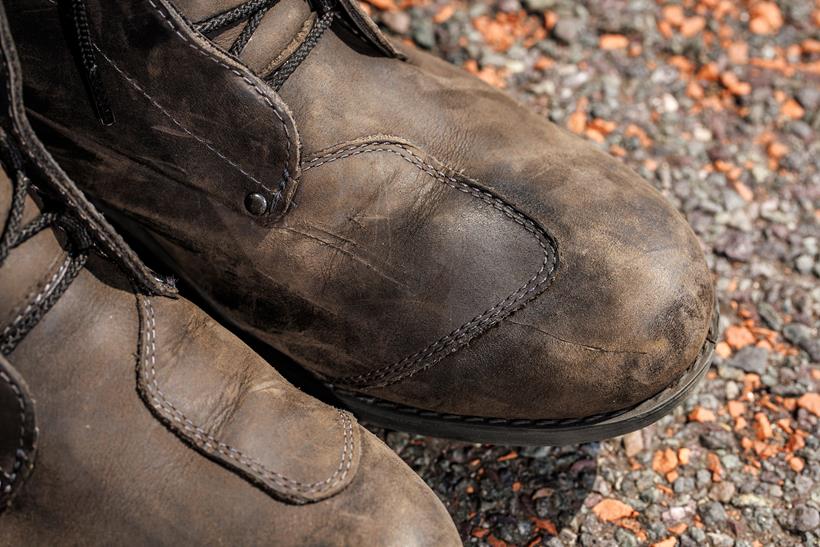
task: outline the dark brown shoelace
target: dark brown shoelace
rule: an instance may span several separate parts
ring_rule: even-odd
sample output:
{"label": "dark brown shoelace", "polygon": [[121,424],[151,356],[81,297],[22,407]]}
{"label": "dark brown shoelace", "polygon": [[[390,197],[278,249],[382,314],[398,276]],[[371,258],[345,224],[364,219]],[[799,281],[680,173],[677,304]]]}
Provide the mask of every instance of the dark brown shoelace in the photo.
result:
{"label": "dark brown shoelace", "polygon": [[[101,123],[108,126],[115,123],[115,117],[99,73],[99,69],[90,29],[86,0],[60,0],[60,6],[67,14],[72,22],[73,45],[92,104]],[[246,21],[245,26],[227,51],[232,55],[238,57],[242,52],[266,14],[279,0],[249,0],[236,7],[210,17],[193,25],[196,30],[207,36],[212,36],[223,30]],[[337,15],[332,0],[317,0],[313,5],[318,14],[304,40],[297,48],[281,65],[265,78],[266,82],[277,91],[304,60],[316,45],[323,34],[332,24]]]}
{"label": "dark brown shoelace", "polygon": [[52,226],[61,228],[68,236],[68,254],[59,279],[34,297],[22,309],[19,315],[6,327],[0,333],[0,354],[9,355],[26,335],[54,305],[83,268],[88,258],[87,250],[92,246],[89,236],[81,224],[64,212],[49,211],[43,212],[27,224],[22,224],[26,197],[31,187],[30,180],[23,170],[23,161],[17,149],[3,134],[0,138],[0,159],[12,185],[12,197],[10,210],[0,238],[0,269],[4,265],[11,251],[44,229]]}
{"label": "dark brown shoelace", "polygon": [[[248,0],[241,5],[210,17],[204,20],[194,24],[194,28],[206,36],[212,36],[226,29],[245,21],[245,26],[227,51],[233,55],[238,57],[241,53],[258,27],[267,11],[276,4],[279,0]],[[316,45],[326,30],[330,27],[337,15],[331,2],[321,2],[313,5],[318,14],[305,38],[293,53],[275,70],[264,78],[275,90],[279,91],[287,79],[298,67]]]}

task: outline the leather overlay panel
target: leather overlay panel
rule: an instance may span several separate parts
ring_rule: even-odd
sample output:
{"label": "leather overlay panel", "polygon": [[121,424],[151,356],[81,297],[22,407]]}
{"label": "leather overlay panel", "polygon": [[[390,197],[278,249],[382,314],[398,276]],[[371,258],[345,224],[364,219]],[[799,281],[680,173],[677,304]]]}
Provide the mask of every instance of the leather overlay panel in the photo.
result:
{"label": "leather overlay panel", "polygon": [[[156,308],[151,298],[137,294],[137,306],[140,318],[140,330],[137,372],[139,391],[150,410],[178,436],[208,457],[233,470],[275,497],[294,503],[305,503],[327,498],[343,490],[354,478],[358,469],[361,447],[360,430],[351,414],[316,402],[299,406],[299,413],[292,412],[288,398],[302,393],[284,384],[274,370],[254,359],[255,366],[221,368],[217,365],[227,360],[205,358],[208,352],[217,352],[227,347],[219,343],[217,331],[196,337],[193,333],[210,326],[189,324],[183,334],[163,327],[161,308]],[[186,339],[214,339],[211,348],[186,344]],[[174,359],[174,354],[185,355],[185,360]],[[173,348],[165,356],[163,348]],[[317,433],[311,436],[311,428],[317,428]]]}
{"label": "leather overlay panel", "polygon": [[521,282],[513,292],[507,294],[500,300],[488,304],[485,310],[422,348],[394,362],[357,375],[332,379],[333,384],[361,389],[386,386],[398,382],[434,365],[467,345],[483,333],[525,306],[549,287],[557,269],[558,261],[557,243],[542,227],[511,205],[485,189],[476,182],[445,167],[434,158],[428,156],[408,143],[394,139],[373,137],[337,147],[317,155],[303,165],[304,172],[335,161],[370,153],[390,154],[401,158],[419,170],[423,175],[428,176],[450,188],[476,198],[482,205],[491,207],[496,215],[516,224],[534,240],[539,254],[537,270]]}
{"label": "leather overlay panel", "polygon": [[51,189],[61,195],[74,209],[76,215],[86,223],[86,228],[98,244],[109,253],[129,271],[141,287],[154,294],[172,296],[176,294],[176,289],[160,280],[148,269],[107,221],[90,203],[84,194],[71,182],[63,171],[54,161],[34,134],[29,124],[23,102],[22,79],[19,61],[5,13],[0,15],[0,52],[2,59],[0,67],[5,85],[5,93],[0,95],[0,119],[9,137],[13,136],[29,153],[35,160],[33,169],[42,172],[44,180],[48,180]]}
{"label": "leather overlay panel", "polygon": [[[270,222],[285,211],[295,188],[299,172],[299,148],[297,132],[287,108],[274,91],[241,64],[192,29],[184,18],[169,4],[160,0],[147,0],[125,3],[102,0],[89,3],[89,15],[96,30],[95,41],[104,83],[119,92],[112,94],[112,109],[118,121],[112,127],[96,131],[139,133],[139,138],[130,139],[133,148],[109,152],[152,164],[162,186],[180,185],[189,197],[191,189],[227,205],[238,213],[263,223]],[[244,206],[246,195],[257,192],[267,199],[265,214],[250,216]]]}

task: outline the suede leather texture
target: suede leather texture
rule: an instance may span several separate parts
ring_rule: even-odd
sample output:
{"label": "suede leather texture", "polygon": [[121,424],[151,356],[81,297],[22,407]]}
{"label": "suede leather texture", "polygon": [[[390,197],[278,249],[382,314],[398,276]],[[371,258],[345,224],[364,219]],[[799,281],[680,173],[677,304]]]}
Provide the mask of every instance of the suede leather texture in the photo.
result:
{"label": "suede leather texture", "polygon": [[[55,303],[0,363],[0,481],[3,485],[0,543],[11,545],[50,544],[253,545],[460,545],[458,534],[443,505],[418,476],[379,440],[358,425],[349,413],[329,407],[287,383],[268,363],[188,300],[151,295],[134,289],[142,268],[128,274],[111,257],[95,252]],[[5,339],[8,329],[25,321],[27,311],[53,294],[77,252],[63,229],[48,227],[11,249],[0,270],[0,332]],[[70,181],[41,175],[61,171],[52,159],[35,154],[21,138],[32,139],[16,91],[1,114],[0,141],[14,144],[37,191],[25,196],[22,227],[40,217],[42,191],[53,202]],[[4,83],[19,70],[0,9]],[[12,204],[12,181],[0,170],[0,225],[6,226]],[[74,215],[89,213],[68,207]]]}
{"label": "suede leather texture", "polygon": [[[176,7],[162,0],[88,1],[105,82],[118,121],[113,127],[101,127],[87,101],[54,7],[43,0],[26,0],[13,8],[12,29],[20,42],[27,92],[39,132],[70,173],[84,173],[83,187],[94,197],[137,222],[182,276],[201,291],[228,319],[330,383],[418,409],[457,415],[512,419],[577,418],[620,411],[661,392],[692,365],[704,343],[713,306],[712,282],[699,243],[683,218],[647,182],[591,144],[565,132],[465,72],[410,48],[386,55],[380,32],[346,12],[277,92],[266,90],[288,130],[276,132],[275,113],[260,105],[252,90],[265,85],[261,59],[276,59],[287,40],[266,34],[294,32],[292,21],[259,29],[240,58],[229,60],[189,25],[225,6],[187,0]],[[241,209],[246,194],[254,188],[242,171],[264,181],[277,205],[259,217]],[[299,161],[275,187],[276,170],[288,149]]]}

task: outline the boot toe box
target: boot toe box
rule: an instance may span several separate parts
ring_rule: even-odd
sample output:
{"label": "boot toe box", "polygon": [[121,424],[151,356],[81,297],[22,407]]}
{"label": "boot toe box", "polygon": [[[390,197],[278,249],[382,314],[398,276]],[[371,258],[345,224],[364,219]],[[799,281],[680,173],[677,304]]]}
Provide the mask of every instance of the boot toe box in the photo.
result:
{"label": "boot toe box", "polygon": [[518,168],[517,196],[508,191],[508,200],[519,202],[556,242],[558,259],[553,279],[545,290],[512,315],[436,365],[381,391],[381,395],[393,399],[398,391],[403,399],[414,398],[426,409],[457,414],[512,419],[546,419],[577,418],[620,411],[652,397],[684,375],[696,361],[707,336],[713,305],[712,281],[699,242],[683,217],[655,189],[624,165],[580,141],[570,140],[561,163],[548,169]]}

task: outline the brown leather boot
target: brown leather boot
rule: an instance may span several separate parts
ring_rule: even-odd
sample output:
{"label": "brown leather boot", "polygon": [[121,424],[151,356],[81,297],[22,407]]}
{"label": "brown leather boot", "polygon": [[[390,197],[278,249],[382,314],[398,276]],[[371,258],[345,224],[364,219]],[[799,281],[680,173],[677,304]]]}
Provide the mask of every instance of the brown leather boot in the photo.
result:
{"label": "brown leather boot", "polygon": [[0,25],[4,66],[2,81],[12,86],[2,105],[0,196],[0,350],[7,359],[0,359],[0,498],[3,508],[17,495],[0,519],[0,544],[11,545],[99,544],[104,545],[461,545],[456,530],[441,502],[401,460],[346,412],[333,409],[294,388],[243,343],[186,300],[153,295],[148,290],[171,293],[173,289],[128,263],[137,260],[47,155],[23,117],[19,79],[4,19]]}
{"label": "brown leather boot", "polygon": [[597,148],[561,130],[465,72],[411,48],[395,49],[351,0],[132,0],[65,0],[58,3],[48,0],[20,0],[13,5],[12,29],[21,45],[28,95],[38,131],[71,174],[83,173],[83,188],[120,217],[121,225],[148,245],[235,325],[288,355],[326,382],[352,409],[383,425],[464,439],[521,443],[571,443],[623,433],[658,419],[688,394],[708,366],[715,325],[712,283],[699,244],[684,219],[645,181]]}

